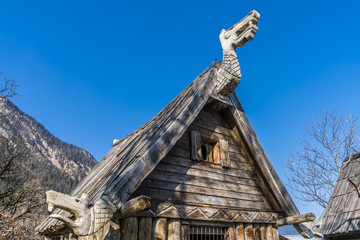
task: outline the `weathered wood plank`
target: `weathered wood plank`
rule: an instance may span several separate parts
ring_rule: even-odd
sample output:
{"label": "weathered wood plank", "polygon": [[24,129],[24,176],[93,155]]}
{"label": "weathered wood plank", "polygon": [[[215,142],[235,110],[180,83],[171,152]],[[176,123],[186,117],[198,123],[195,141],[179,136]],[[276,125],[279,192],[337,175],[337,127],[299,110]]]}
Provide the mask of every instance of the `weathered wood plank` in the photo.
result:
{"label": "weathered wood plank", "polygon": [[128,218],[124,218],[121,222],[121,240],[137,240],[138,238],[138,221],[137,217],[126,217]]}
{"label": "weathered wood plank", "polygon": [[229,152],[228,141],[221,139],[219,139],[219,145],[220,155],[220,159],[222,167],[230,167],[230,161]]}
{"label": "weathered wood plank", "polygon": [[139,218],[139,230],[138,237],[139,235],[139,240],[151,240],[152,230],[152,218],[148,217],[143,217]]}
{"label": "weathered wood plank", "polygon": [[254,224],[253,231],[254,229],[254,240],[261,240],[261,234],[260,225],[258,224]]}
{"label": "weathered wood plank", "polygon": [[238,167],[243,169],[234,168],[228,169],[224,169],[221,165],[217,164],[214,164],[202,161],[196,162],[190,160],[186,158],[171,155],[167,155],[161,162],[160,164],[164,163],[173,165],[178,166],[195,169],[225,174],[231,176],[237,177],[245,175],[247,177],[252,179],[257,180],[254,173],[253,174],[252,167],[248,164],[238,163]]}
{"label": "weathered wood plank", "polygon": [[244,231],[244,226],[241,222],[240,224],[237,224],[235,230],[235,232],[236,240],[245,240]]}
{"label": "weathered wood plank", "polygon": [[269,186],[276,198],[287,215],[299,215],[299,212],[296,206],[292,200],[289,194],[278,176],[260,144],[258,139],[247,118],[242,108],[240,103],[237,98],[235,93],[233,93],[229,96],[234,106],[231,109],[232,114],[245,142],[247,146],[250,150],[254,158]]}
{"label": "weathered wood plank", "polygon": [[250,181],[244,182],[235,183],[223,181],[214,180],[209,178],[186,175],[170,172],[158,170],[154,170],[145,181],[148,180],[152,180],[167,181],[173,183],[185,184],[211,188],[212,189],[216,189],[235,192],[242,193],[248,193],[250,194],[264,196],[264,195],[260,188],[256,186],[256,184]]}
{"label": "weathered wood plank", "polygon": [[[236,199],[254,201],[264,201],[264,196],[257,195],[253,195],[248,193],[243,193],[228,191],[220,190],[212,188],[203,187],[203,186],[190,185],[186,184],[173,183],[166,181],[162,181],[145,179],[140,187],[144,187],[150,189],[154,188],[154,195],[156,196],[157,189],[160,189],[172,191],[188,193],[195,193],[207,195],[212,196],[226,197]],[[154,197],[153,195],[150,197]]]}
{"label": "weathered wood plank", "polygon": [[157,166],[156,170],[160,170],[165,171],[178,173],[185,174],[192,176],[206,176],[207,178],[222,181],[231,182],[241,184],[245,184],[250,185],[255,184],[252,186],[258,186],[258,184],[254,182],[254,178],[252,174],[249,174],[245,172],[242,172],[240,176],[225,175],[220,172],[203,170],[204,169],[198,169],[179,166],[166,163],[161,163]]}
{"label": "weathered wood plank", "polygon": [[[171,163],[171,160],[178,161],[177,165],[192,167],[197,168],[201,167],[201,169],[206,169],[218,171],[223,171],[220,164],[216,164],[202,161],[191,162],[185,160],[187,159],[190,160],[186,156],[190,150],[188,150],[185,148],[178,147],[176,146],[161,162],[167,163]],[[229,157],[231,161],[231,169],[245,171],[249,174],[253,173],[253,171],[252,166],[248,163],[249,162],[239,161],[239,156],[233,157],[231,153],[229,151]],[[234,172],[232,171],[228,170],[229,171],[225,172],[230,174]],[[233,173],[235,174],[239,174],[239,172],[235,172]],[[180,162],[185,161],[184,164]]]}
{"label": "weathered wood plank", "polygon": [[197,194],[181,192],[158,189],[157,188],[156,195],[154,189],[148,189],[143,187],[139,187],[135,192],[134,195],[139,194],[145,194],[152,197],[152,199],[155,199],[167,201],[173,201],[186,203],[201,204],[211,206],[215,206],[242,207],[245,209],[251,209],[256,210],[267,211],[272,210],[268,203],[264,203],[263,201],[256,201],[243,199],[243,200],[231,198],[222,197],[206,195],[202,194]]}
{"label": "weathered wood plank", "polygon": [[[178,140],[175,146],[181,147],[184,148],[189,149],[191,148],[190,137],[190,132],[192,131],[186,131],[182,137]],[[234,145],[230,143],[229,144],[229,152],[237,155],[243,157],[239,159],[242,161],[247,161],[246,159],[242,159],[247,157],[246,154],[242,148],[238,145]],[[239,139],[238,141],[240,141]]]}
{"label": "weathered wood plank", "polygon": [[230,144],[237,146],[241,146],[241,142],[237,139],[224,135],[220,133],[214,132],[204,128],[193,125],[190,125],[188,129],[190,130],[194,130],[199,131],[202,137],[204,138],[211,139],[215,141],[219,139],[224,139],[228,140]]}
{"label": "weathered wood plank", "polygon": [[[214,81],[210,81],[202,80],[205,84],[204,88],[199,93],[197,89],[192,95],[187,98],[184,104],[184,109],[175,109],[175,112],[172,116],[176,121],[169,120],[166,125],[161,127],[162,135],[158,134],[147,148],[145,143],[142,148],[147,150],[142,154],[136,155],[142,157],[128,166],[125,171],[118,169],[108,183],[104,194],[106,195],[117,205],[121,206],[122,204],[140,184],[154,168],[157,164],[168,152],[185,131],[187,127],[194,119],[197,114],[201,110],[205,103],[214,86]],[[210,71],[206,79],[212,79],[214,76],[214,72]]]}
{"label": "weathered wood plank", "polygon": [[150,198],[145,196],[140,196],[130,200],[123,205],[114,215],[113,217],[116,219],[123,218],[130,216],[136,215],[138,213],[149,208],[150,208],[151,204],[150,202]]}
{"label": "weathered wood plank", "polygon": [[273,230],[273,240],[279,240],[279,235],[278,231],[276,227],[274,227]]}
{"label": "weathered wood plank", "polygon": [[269,240],[273,240],[273,227],[271,225],[267,225],[266,228],[266,239]]}
{"label": "weathered wood plank", "polygon": [[245,224],[245,230],[244,228],[245,238],[247,240],[254,240],[253,227],[253,225],[251,224]]}
{"label": "weathered wood plank", "polygon": [[182,235],[182,240],[190,240],[190,226],[186,224],[182,224],[182,231],[181,229],[182,233],[181,233]]}
{"label": "weathered wood plank", "polygon": [[305,214],[293,216],[288,217],[279,219],[276,223],[276,227],[281,226],[287,225],[291,225],[304,222],[314,221],[316,218],[314,214],[312,213],[307,213],[309,214]]}
{"label": "weathered wood plank", "polygon": [[198,151],[200,147],[201,141],[201,137],[199,132],[195,130],[192,130],[191,133],[191,159],[194,160],[200,160],[200,155],[199,157]]}
{"label": "weathered wood plank", "polygon": [[236,240],[235,231],[236,230],[232,227],[229,227],[225,235],[225,240]]}
{"label": "weathered wood plank", "polygon": [[181,220],[179,219],[169,219],[168,222],[168,240],[181,240]]}
{"label": "weathered wood plank", "polygon": [[155,218],[153,224],[153,236],[152,240],[167,240],[167,219],[165,218]]}
{"label": "weathered wood plank", "polygon": [[[231,129],[225,128],[221,126],[220,126],[213,122],[211,123],[208,122],[198,118],[197,118],[193,121],[192,125],[211,131],[218,133],[231,138],[236,138],[236,136]],[[241,140],[239,139],[238,139],[239,141]]]}
{"label": "weathered wood plank", "polygon": [[261,224],[260,229],[260,239],[263,240],[267,240],[266,237],[266,225],[265,224]]}
{"label": "weathered wood plank", "polygon": [[215,124],[224,128],[229,129],[230,129],[230,127],[228,123],[227,123],[219,112],[212,110],[208,108],[204,108],[198,115],[197,118],[207,122],[211,124]]}

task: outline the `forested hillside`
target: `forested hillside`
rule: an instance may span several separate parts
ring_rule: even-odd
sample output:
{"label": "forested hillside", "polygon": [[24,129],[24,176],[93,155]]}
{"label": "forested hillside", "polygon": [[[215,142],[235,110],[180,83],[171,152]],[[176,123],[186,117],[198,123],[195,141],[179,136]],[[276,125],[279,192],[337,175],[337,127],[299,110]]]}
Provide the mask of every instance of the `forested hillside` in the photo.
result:
{"label": "forested hillside", "polygon": [[64,142],[54,136],[43,126],[33,118],[23,112],[9,100],[3,99],[0,102],[0,201],[5,210],[16,216],[24,214],[24,217],[32,220],[32,227],[40,221],[47,215],[44,196],[44,192],[50,189],[65,193],[69,193],[77,184],[97,163],[95,159],[85,150],[70,144]]}

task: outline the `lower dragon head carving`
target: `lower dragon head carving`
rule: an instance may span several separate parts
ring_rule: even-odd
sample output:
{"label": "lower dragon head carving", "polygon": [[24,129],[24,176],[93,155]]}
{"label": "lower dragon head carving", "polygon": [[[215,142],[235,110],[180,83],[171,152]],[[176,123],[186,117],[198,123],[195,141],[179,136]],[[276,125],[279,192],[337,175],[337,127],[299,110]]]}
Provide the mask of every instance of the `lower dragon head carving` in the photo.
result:
{"label": "lower dragon head carving", "polygon": [[241,73],[239,63],[237,59],[236,48],[239,47],[243,47],[248,41],[253,39],[258,29],[257,25],[261,14],[254,10],[246,16],[246,17],[236,24],[227,30],[223,29],[219,36],[221,44],[223,51],[223,61],[221,66],[218,72],[218,84],[216,88],[217,94],[222,98],[224,98],[231,94],[238,85],[240,81],[241,77]]}
{"label": "lower dragon head carving", "polygon": [[49,216],[63,222],[73,230],[76,235],[80,236],[87,236],[97,232],[105,226],[110,220],[116,210],[115,205],[114,207],[108,198],[104,196],[98,200],[93,204],[89,202],[86,194],[84,194],[79,198],[74,197],[54,191],[46,191],[46,201],[48,204],[48,210],[52,212],[55,207],[66,211],[72,214],[74,219],[69,218],[59,214],[53,214]]}

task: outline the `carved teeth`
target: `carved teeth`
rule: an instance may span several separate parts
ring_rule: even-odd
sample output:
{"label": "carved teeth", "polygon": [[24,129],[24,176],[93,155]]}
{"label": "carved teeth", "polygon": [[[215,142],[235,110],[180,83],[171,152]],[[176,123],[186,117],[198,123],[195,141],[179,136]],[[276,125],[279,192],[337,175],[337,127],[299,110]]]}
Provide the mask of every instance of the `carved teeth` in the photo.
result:
{"label": "carved teeth", "polygon": [[54,210],[54,205],[50,203],[48,203],[48,211],[51,212]]}

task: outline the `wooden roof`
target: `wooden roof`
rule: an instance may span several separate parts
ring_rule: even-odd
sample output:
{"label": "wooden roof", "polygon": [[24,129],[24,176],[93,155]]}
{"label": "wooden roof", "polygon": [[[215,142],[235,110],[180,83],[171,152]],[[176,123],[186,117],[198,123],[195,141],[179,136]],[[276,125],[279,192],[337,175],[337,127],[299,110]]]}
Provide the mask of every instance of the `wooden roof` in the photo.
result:
{"label": "wooden roof", "polygon": [[[172,101],[158,114],[154,118],[144,125],[118,142],[87,176],[80,183],[70,195],[78,197],[83,193],[87,193],[91,202],[104,195],[108,196],[118,209],[127,201],[129,197],[169,151],[183,134],[205,105],[210,99],[227,104],[231,107],[234,118],[241,134],[262,174],[266,183],[270,188],[275,199],[280,205],[286,216],[295,215],[299,214],[299,212],[271,164],[260,144],[251,126],[246,117],[235,93],[231,94],[226,100],[220,100],[214,92],[217,82],[216,74],[217,68],[217,64],[198,77]],[[63,228],[63,223],[49,217],[37,227],[36,231],[43,234]],[[56,212],[69,217],[69,213],[61,210],[55,210]]]}
{"label": "wooden roof", "polygon": [[360,182],[360,154],[356,154],[346,159],[343,163],[342,169],[329,202],[324,212],[321,217],[322,221],[321,232],[324,236],[344,234],[345,235],[354,233],[360,230],[360,188],[359,190]]}

